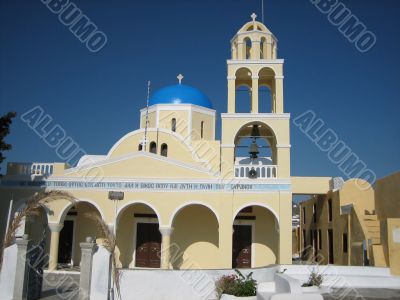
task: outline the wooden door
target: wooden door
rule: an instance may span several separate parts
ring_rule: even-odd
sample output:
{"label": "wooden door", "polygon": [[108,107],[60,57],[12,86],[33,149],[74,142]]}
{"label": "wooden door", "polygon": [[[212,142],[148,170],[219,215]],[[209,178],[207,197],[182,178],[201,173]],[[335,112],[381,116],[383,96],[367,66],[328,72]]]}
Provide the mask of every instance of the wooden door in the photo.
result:
{"label": "wooden door", "polygon": [[158,223],[137,223],[136,253],[135,258],[135,263],[136,267],[153,268],[160,268],[161,237],[161,235],[159,231],[159,227]]}
{"label": "wooden door", "polygon": [[232,264],[233,268],[251,268],[251,260],[252,252],[251,254],[252,234],[252,226],[248,225],[234,225],[233,241]]}

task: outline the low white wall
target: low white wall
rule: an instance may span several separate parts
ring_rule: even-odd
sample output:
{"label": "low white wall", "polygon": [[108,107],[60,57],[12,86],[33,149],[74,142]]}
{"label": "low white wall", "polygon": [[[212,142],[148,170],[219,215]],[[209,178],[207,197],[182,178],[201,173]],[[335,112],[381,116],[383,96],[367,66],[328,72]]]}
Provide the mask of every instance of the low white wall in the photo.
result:
{"label": "low white wall", "polygon": [[17,259],[17,245],[15,244],[11,246],[4,249],[3,259],[3,263],[1,268],[0,279],[0,299],[5,300],[11,300],[13,297],[14,286],[15,282],[15,278]]}
{"label": "low white wall", "polygon": [[287,269],[284,274],[288,275],[293,278],[297,279],[302,283],[307,282],[310,272],[314,269],[323,275],[324,278],[323,287],[339,288],[391,288],[400,289],[400,277],[391,276],[389,268],[370,267],[348,266],[322,265],[319,266],[315,265],[282,265],[280,270]]}
{"label": "low white wall", "polygon": [[[235,274],[234,270],[145,270],[135,269],[133,270],[121,269],[121,295],[123,299],[160,300],[168,300],[172,299],[177,300],[206,300],[216,299],[215,290],[215,282],[220,276],[224,275]],[[270,281],[274,281],[274,276],[279,267],[273,266],[264,268],[246,269],[240,271],[245,275],[253,271],[253,278],[259,282]]]}

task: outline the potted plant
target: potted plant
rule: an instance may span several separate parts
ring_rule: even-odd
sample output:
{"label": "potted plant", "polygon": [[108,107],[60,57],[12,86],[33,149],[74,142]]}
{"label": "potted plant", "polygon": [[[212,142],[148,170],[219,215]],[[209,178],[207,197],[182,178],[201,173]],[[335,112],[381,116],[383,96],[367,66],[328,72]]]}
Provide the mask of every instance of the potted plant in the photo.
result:
{"label": "potted plant", "polygon": [[230,299],[236,299],[238,298],[243,299],[256,300],[257,282],[252,277],[252,272],[245,276],[239,271],[235,269],[236,274],[228,275],[224,275],[216,281],[216,287],[217,299],[227,300]]}
{"label": "potted plant", "polygon": [[323,275],[319,273],[314,268],[311,272],[307,282],[303,283],[302,286],[303,293],[314,292],[319,290],[323,282]]}

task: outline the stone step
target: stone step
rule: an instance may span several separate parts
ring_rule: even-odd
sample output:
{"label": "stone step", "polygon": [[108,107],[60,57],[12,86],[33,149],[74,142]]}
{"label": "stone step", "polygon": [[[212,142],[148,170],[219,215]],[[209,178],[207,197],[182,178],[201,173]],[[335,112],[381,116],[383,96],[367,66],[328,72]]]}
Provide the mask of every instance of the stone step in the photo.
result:
{"label": "stone step", "polygon": [[364,221],[368,220],[372,220],[376,221],[378,220],[378,216],[376,215],[364,215],[363,218]]}
{"label": "stone step", "polygon": [[368,232],[368,238],[373,239],[379,239],[380,241],[381,237],[380,232]]}
{"label": "stone step", "polygon": [[367,219],[366,221],[364,218],[364,223],[365,223],[367,227],[379,227],[380,229],[380,221],[378,220],[371,220]]}

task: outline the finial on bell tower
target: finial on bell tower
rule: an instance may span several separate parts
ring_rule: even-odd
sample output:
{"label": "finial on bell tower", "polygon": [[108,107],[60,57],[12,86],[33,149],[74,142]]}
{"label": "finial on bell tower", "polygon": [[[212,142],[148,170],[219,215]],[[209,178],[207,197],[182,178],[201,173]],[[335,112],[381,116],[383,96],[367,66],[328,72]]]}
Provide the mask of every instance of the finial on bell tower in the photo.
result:
{"label": "finial on bell tower", "polygon": [[182,84],[182,81],[184,77],[182,74],[179,74],[177,77],[179,84]]}

